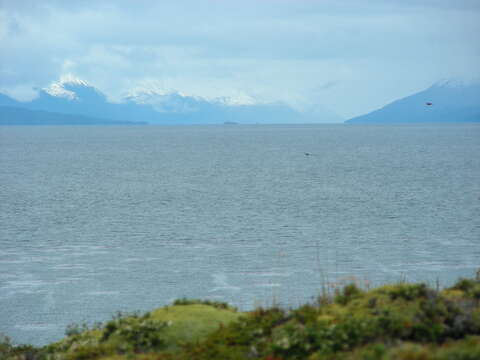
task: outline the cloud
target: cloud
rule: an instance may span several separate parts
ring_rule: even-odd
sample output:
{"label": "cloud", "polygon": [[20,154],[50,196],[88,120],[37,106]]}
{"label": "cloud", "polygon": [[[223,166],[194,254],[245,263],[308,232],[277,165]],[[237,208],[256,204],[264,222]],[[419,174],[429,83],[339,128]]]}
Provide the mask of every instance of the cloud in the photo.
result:
{"label": "cloud", "polygon": [[[479,76],[480,45],[475,37],[480,31],[480,4],[476,1],[448,1],[440,0],[395,2],[383,0],[376,0],[365,3],[350,1],[271,0],[259,1],[248,0],[240,2],[213,0],[202,1],[182,0],[176,2],[136,1],[35,1],[0,1],[0,44],[3,50],[0,59],[0,89],[25,88],[27,83],[42,87],[66,73],[74,73],[90,82],[115,99],[146,80],[154,80],[168,88],[206,97],[230,96],[238,93],[267,100],[281,100],[299,106],[309,103],[324,104],[347,117],[368,111],[396,98],[421,89],[442,78],[470,78]],[[336,84],[318,91],[319,84]],[[347,104],[337,99],[346,97],[352,100]]]}

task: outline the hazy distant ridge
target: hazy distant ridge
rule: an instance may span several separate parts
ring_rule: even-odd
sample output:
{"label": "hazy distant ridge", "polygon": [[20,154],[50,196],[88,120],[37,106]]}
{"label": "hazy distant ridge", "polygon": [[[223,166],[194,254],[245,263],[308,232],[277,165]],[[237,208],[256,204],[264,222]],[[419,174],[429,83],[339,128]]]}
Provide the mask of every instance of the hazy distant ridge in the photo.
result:
{"label": "hazy distant ridge", "polygon": [[458,122],[480,122],[480,84],[473,84],[467,85],[448,82],[436,84],[425,90],[395,101],[379,109],[364,115],[358,116],[346,121],[346,123],[420,123],[424,122],[435,123]]}
{"label": "hazy distant ridge", "polygon": [[22,108],[7,106],[0,106],[0,125],[121,125],[144,124],[146,123],[117,121],[93,118],[80,115],[67,114],[37,110],[30,110]]}
{"label": "hazy distant ridge", "polygon": [[93,86],[79,79],[71,78],[53,84],[48,88],[39,90],[38,97],[28,102],[20,102],[0,93],[0,106],[5,106],[83,116],[118,121],[141,122],[157,124],[210,124],[237,123],[247,124],[260,123],[298,123],[337,122],[341,120],[329,111],[312,113],[302,113],[281,102],[233,104],[227,101],[215,100],[207,100],[199,97],[189,96],[174,92],[165,94],[145,91],[126,98],[120,103],[115,103],[108,101],[107,97]]}

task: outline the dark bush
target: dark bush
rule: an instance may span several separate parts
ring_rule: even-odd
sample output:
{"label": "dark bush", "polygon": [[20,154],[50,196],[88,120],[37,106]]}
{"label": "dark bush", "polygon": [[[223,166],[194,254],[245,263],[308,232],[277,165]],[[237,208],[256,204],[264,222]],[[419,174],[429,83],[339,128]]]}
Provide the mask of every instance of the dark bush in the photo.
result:
{"label": "dark bush", "polygon": [[108,322],[105,326],[100,342],[105,343],[111,341],[120,345],[119,352],[149,352],[163,349],[166,346],[163,338],[163,331],[169,324],[152,320],[149,313],[142,316],[117,317]]}
{"label": "dark bush", "polygon": [[229,305],[228,303],[224,302],[208,300],[194,299],[180,298],[182,299],[176,299],[173,303],[173,305],[193,305],[197,304],[206,305],[214,307],[218,309],[225,309],[236,310],[236,308]]}
{"label": "dark bush", "polygon": [[351,301],[354,299],[361,297],[364,293],[364,291],[363,291],[354,284],[349,284],[344,287],[335,297],[335,302],[342,305],[346,305]]}
{"label": "dark bush", "polygon": [[470,290],[476,287],[479,283],[479,281],[472,279],[460,278],[451,289],[457,290],[461,290],[467,293]]}
{"label": "dark bush", "polygon": [[411,301],[422,297],[426,297],[429,290],[426,285],[422,283],[423,284],[399,284],[391,288],[388,292],[389,295],[392,300],[402,299],[404,300]]}

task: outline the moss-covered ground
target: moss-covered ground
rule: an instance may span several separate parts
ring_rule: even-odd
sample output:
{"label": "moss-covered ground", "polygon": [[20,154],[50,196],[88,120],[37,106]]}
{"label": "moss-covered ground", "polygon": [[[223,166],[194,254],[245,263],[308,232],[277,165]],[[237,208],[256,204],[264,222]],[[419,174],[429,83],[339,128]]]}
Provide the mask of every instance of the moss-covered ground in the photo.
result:
{"label": "moss-covered ground", "polygon": [[223,303],[185,299],[176,301],[173,305],[157,309],[145,314],[118,314],[108,322],[91,328],[70,326],[67,330],[67,336],[60,341],[40,348],[23,345],[14,346],[6,339],[0,342],[0,359],[11,360],[177,360],[196,359],[200,360],[257,359],[271,360],[292,359],[341,359],[386,360],[400,359],[417,360],[480,360],[480,279],[460,279],[453,287],[438,292],[423,284],[403,283],[383,286],[367,291],[351,284],[331,295],[318,298],[313,304],[306,304],[294,309],[285,309],[274,307],[266,309],[260,308],[250,312],[239,312]]}

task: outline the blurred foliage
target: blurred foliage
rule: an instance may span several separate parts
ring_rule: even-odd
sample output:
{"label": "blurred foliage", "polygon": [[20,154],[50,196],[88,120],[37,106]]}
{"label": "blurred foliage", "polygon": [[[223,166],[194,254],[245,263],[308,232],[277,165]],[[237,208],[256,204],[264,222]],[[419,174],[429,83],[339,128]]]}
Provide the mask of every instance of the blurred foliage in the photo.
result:
{"label": "blurred foliage", "polygon": [[236,308],[232,306],[225,302],[215,301],[209,300],[193,299],[181,298],[181,299],[174,300],[173,305],[193,305],[198,304],[211,306],[218,309],[222,309],[237,310]]}
{"label": "blurred foliage", "polygon": [[225,303],[199,300],[179,299],[171,306],[164,307],[145,314],[118,314],[105,324],[90,328],[85,325],[70,325],[66,332],[67,337],[58,342],[39,348],[28,346],[14,346],[8,338],[0,336],[0,360],[85,360],[90,359],[113,360],[210,360],[259,359],[268,360],[305,359],[316,360],[327,359],[398,360],[480,360],[480,278],[475,279],[460,279],[453,287],[439,291],[434,290],[423,284],[402,283],[386,285],[367,291],[354,284],[347,284],[330,296],[325,295],[313,304],[306,304],[294,309],[283,309],[278,307],[260,308],[250,312],[240,313]]}

